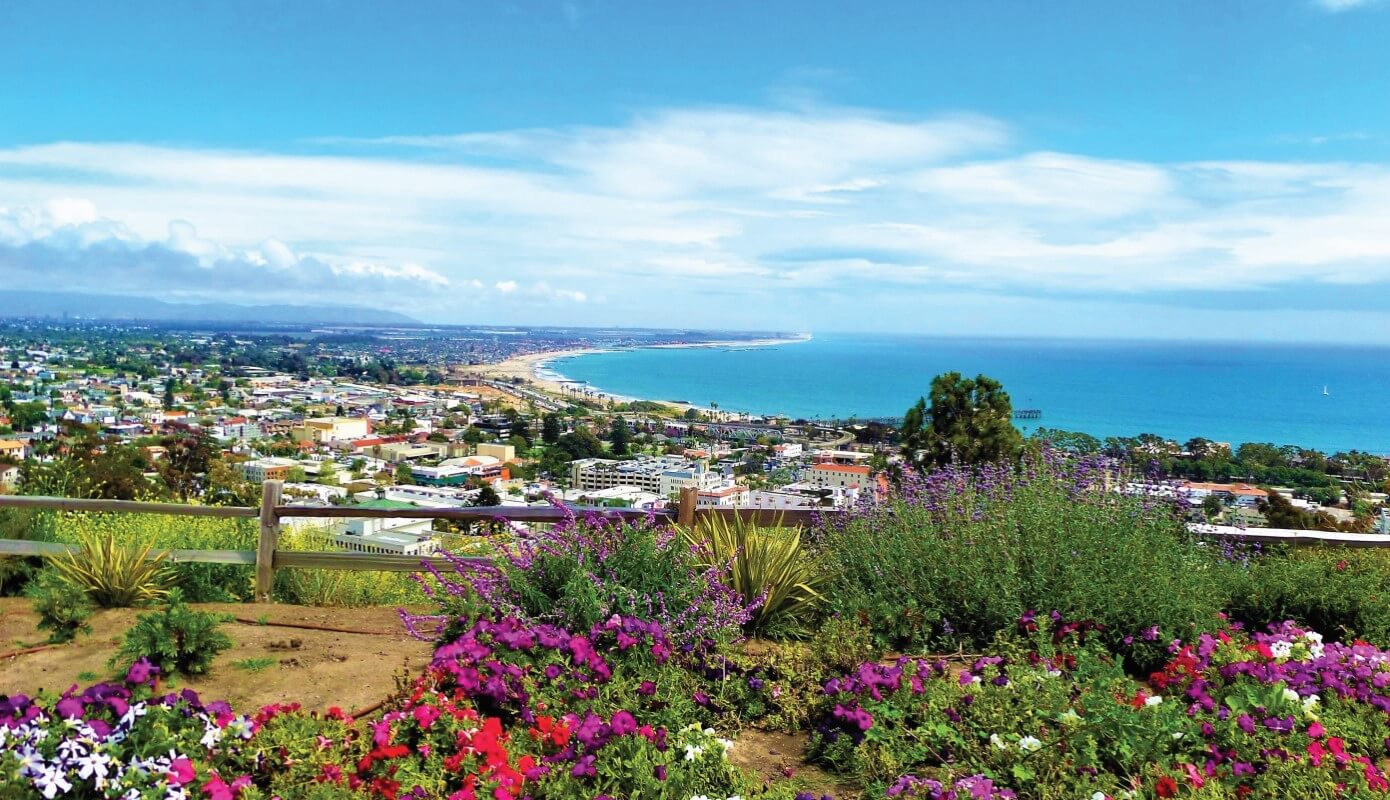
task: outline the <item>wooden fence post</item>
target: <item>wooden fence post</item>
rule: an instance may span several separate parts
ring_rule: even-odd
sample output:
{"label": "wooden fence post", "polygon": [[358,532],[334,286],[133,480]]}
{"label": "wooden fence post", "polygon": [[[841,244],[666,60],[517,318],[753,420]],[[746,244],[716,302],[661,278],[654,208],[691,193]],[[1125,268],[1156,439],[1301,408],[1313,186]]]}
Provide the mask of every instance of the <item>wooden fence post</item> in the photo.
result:
{"label": "wooden fence post", "polygon": [[269,602],[273,586],[274,576],[274,558],[280,531],[280,519],[275,509],[281,503],[282,482],[278,480],[268,480],[263,483],[262,503],[260,509],[260,528],[256,558],[256,575],[255,602]]}
{"label": "wooden fence post", "polygon": [[696,511],[699,489],[695,487],[680,488],[677,522],[682,526],[693,529],[695,523]]}

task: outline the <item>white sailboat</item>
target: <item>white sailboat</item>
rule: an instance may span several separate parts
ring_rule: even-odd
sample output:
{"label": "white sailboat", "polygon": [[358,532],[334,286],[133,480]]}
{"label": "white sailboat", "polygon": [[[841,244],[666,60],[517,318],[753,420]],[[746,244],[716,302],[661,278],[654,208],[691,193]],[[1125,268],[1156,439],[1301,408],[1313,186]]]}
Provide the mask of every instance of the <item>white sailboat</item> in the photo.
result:
{"label": "white sailboat", "polygon": [[1323,396],[1329,396],[1329,394],[1328,387],[1325,385],[1322,392]]}

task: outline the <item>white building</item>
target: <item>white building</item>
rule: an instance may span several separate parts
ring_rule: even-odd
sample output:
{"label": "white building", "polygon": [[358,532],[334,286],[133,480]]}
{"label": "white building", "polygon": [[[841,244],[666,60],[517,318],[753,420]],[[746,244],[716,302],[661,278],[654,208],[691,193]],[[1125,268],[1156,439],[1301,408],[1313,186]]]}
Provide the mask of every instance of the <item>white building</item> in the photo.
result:
{"label": "white building", "polygon": [[706,463],[701,461],[693,462],[677,456],[645,456],[629,461],[605,459],[581,459],[571,463],[571,483],[574,488],[589,491],[624,486],[629,486],[667,498],[685,488],[711,489],[720,485],[722,477],[719,473],[710,471]]}
{"label": "white building", "polygon": [[865,489],[869,487],[872,479],[871,469],[867,466],[835,463],[816,463],[804,473],[803,478],[806,482],[819,487],[832,488],[850,488]]}
{"label": "white building", "polygon": [[236,466],[251,483],[259,483],[269,480],[285,480],[290,469],[302,466],[298,462],[290,459],[274,457],[268,457],[240,463]]}
{"label": "white building", "polygon": [[740,508],[749,506],[750,491],[748,486],[736,484],[726,484],[715,488],[702,490],[697,494],[697,508]]}

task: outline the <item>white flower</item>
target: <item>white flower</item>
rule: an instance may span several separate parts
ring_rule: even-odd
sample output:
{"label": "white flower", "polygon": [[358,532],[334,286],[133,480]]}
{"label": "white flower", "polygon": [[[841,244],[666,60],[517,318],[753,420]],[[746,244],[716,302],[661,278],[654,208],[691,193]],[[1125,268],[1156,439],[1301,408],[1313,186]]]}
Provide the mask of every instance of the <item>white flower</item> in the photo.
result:
{"label": "white flower", "polygon": [[19,754],[20,775],[35,775],[40,773],[45,764],[44,758],[31,748],[26,746]]}
{"label": "white flower", "polygon": [[1055,669],[1050,669],[1045,672],[1050,677],[1056,678],[1062,676],[1062,671]]}
{"label": "white flower", "polygon": [[1108,799],[1104,792],[1097,791],[1092,794],[1089,800],[1108,800]]}
{"label": "white flower", "polygon": [[1181,739],[1185,736],[1183,732],[1174,732],[1172,735],[1172,739],[1177,740]]}
{"label": "white flower", "polygon": [[1289,657],[1292,652],[1292,643],[1285,641],[1277,641],[1270,644],[1270,649],[1272,656],[1276,659],[1284,659]]}
{"label": "white flower", "polygon": [[1300,695],[1295,691],[1287,687],[1284,688],[1282,693],[1283,697],[1286,701],[1296,703],[1301,702]]}
{"label": "white flower", "polygon": [[59,792],[66,793],[73,787],[66,778],[63,769],[56,767],[51,767],[44,770],[33,779],[34,787],[39,790],[47,800],[52,800]]}
{"label": "white flower", "polygon": [[1083,718],[1073,709],[1069,708],[1058,716],[1060,721],[1066,724],[1074,724],[1080,722]]}
{"label": "white flower", "polygon": [[688,744],[684,748],[686,761],[693,761],[700,757],[705,750],[701,747],[696,745]]}
{"label": "white flower", "polygon": [[108,767],[110,757],[100,753],[91,753],[76,760],[79,778],[86,780],[95,775],[98,781],[105,779],[109,772]]}
{"label": "white flower", "polygon": [[1037,738],[1030,735],[1022,737],[1018,743],[1020,750],[1027,752],[1035,752],[1042,748],[1042,742]]}
{"label": "white flower", "polygon": [[1144,703],[1146,707],[1157,706],[1163,702],[1163,697],[1160,695],[1153,695],[1145,698]]}
{"label": "white flower", "polygon": [[997,749],[1002,750],[1008,749],[1008,746],[998,734],[991,734],[990,739],[991,744]]}
{"label": "white flower", "polygon": [[702,795],[695,795],[690,798],[690,800],[712,800],[708,796]]}
{"label": "white flower", "polygon": [[734,742],[730,740],[721,738],[717,738],[716,741],[722,746],[725,757],[734,747]]}
{"label": "white flower", "polygon": [[220,742],[224,731],[214,724],[206,728],[205,733],[199,743],[205,748],[211,750]]}

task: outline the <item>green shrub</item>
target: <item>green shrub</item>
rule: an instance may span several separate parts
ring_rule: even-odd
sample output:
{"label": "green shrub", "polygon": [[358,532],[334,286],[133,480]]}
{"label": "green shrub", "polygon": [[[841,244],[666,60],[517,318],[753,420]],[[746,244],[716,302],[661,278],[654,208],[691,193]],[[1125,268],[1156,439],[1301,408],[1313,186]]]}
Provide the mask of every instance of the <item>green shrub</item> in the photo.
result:
{"label": "green shrub", "polygon": [[[41,541],[52,541],[54,513],[37,509],[17,508],[1,508],[0,513],[0,538],[14,540]],[[39,557],[10,556],[0,555],[0,596],[14,596],[23,593],[30,582],[36,577],[43,567],[43,559]]]}
{"label": "green shrub", "polygon": [[1266,623],[1291,619],[1343,641],[1361,638],[1381,646],[1390,645],[1390,558],[1379,550],[1308,548],[1304,549],[1282,549],[1256,557],[1246,565],[1232,564],[1227,571],[1226,584],[1229,596],[1227,607],[1232,617],[1247,624],[1252,629],[1262,629]]}
{"label": "green shrub", "polygon": [[816,563],[802,547],[800,529],[780,526],[761,527],[737,518],[711,517],[694,529],[683,529],[685,539],[700,557],[705,568],[727,565],[722,582],[746,602],[763,598],[746,627],[752,631],[785,635],[803,632],[821,605],[823,577]]}
{"label": "green shrub", "polygon": [[[70,513],[61,515],[54,526],[53,540],[76,544],[93,537],[111,537],[130,546],[148,545],[155,550],[194,549],[255,550],[257,541],[257,528],[254,520],[204,517],[179,517],[167,515]],[[245,566],[238,565],[179,562],[168,566],[172,576],[169,585],[181,589],[186,602],[243,602],[253,598],[254,572]]]}
{"label": "green shrub", "polygon": [[[344,570],[277,569],[273,593],[275,601],[299,605],[335,607],[359,607],[383,605],[419,605],[429,600],[409,573]],[[297,551],[335,551],[339,549],[324,529],[300,529],[283,532],[278,545],[279,549]]]}
{"label": "green shrub", "polygon": [[[1058,610],[1070,619],[1090,619],[1104,624],[1112,643],[1158,625],[1164,641],[1214,626],[1226,598],[1217,554],[1194,543],[1172,508],[1103,490],[1099,476],[1082,465],[1053,466],[1030,463],[1017,468],[988,467],[975,474],[950,469],[929,477],[886,503],[825,525],[817,534],[832,578],[826,593],[833,609],[871,629],[884,646],[915,648],[987,644],[998,631],[1009,631],[1024,610]],[[1143,660],[1162,659],[1161,642],[1155,642]]]}
{"label": "green shrub", "polygon": [[78,549],[53,558],[50,563],[53,570],[69,583],[83,590],[95,604],[104,608],[129,607],[144,604],[164,596],[173,577],[163,554],[155,553],[149,543],[132,546],[117,545],[114,535],[109,532],[104,534],[90,534],[80,537]]}
{"label": "green shrub", "polygon": [[206,672],[217,654],[232,646],[232,640],[218,628],[229,616],[194,610],[183,600],[180,591],[170,592],[164,607],[158,611],[141,614],[128,632],[112,661],[123,669],[144,657],[167,674],[172,671],[187,675],[198,675]]}
{"label": "green shrub", "polygon": [[34,602],[34,611],[40,615],[39,629],[49,631],[49,643],[62,643],[70,641],[79,633],[90,633],[90,626],[86,623],[93,611],[93,605],[86,591],[70,582],[54,570],[44,570],[29,585],[29,592]]}

